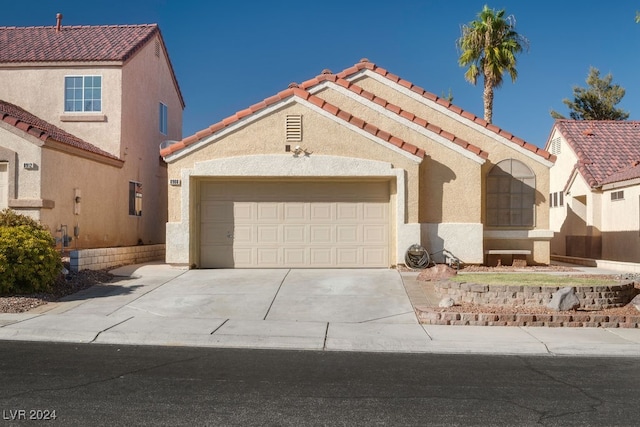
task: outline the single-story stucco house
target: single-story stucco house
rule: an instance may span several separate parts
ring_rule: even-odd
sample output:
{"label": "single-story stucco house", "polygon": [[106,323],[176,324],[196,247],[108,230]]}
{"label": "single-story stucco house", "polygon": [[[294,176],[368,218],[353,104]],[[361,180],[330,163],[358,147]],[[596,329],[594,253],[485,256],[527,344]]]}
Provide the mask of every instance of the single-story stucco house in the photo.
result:
{"label": "single-story stucco house", "polygon": [[160,151],[168,166],[169,185],[166,262],[199,268],[264,267],[326,268],[331,267],[389,267],[404,263],[408,246],[420,244],[441,262],[443,249],[465,263],[481,264],[516,254],[526,256],[528,263],[549,264],[549,219],[548,214],[549,170],[555,159],[551,154],[365,60],[337,74],[325,70],[319,76],[286,89]]}

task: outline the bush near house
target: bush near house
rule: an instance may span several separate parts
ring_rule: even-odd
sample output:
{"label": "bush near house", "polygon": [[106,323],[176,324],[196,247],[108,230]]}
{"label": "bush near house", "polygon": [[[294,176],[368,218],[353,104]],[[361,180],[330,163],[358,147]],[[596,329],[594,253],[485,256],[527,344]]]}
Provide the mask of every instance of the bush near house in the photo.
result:
{"label": "bush near house", "polygon": [[18,294],[42,291],[47,290],[61,272],[62,266],[60,257],[55,248],[55,240],[47,229],[34,220],[26,216],[18,214],[10,210],[2,210],[0,214],[0,294],[6,294],[11,293]]}

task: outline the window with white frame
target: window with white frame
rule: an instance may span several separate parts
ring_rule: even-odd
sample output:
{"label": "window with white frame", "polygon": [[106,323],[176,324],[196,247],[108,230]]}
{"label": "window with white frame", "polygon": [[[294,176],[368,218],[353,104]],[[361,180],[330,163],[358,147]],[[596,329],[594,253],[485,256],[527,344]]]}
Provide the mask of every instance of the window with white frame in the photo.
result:
{"label": "window with white frame", "polygon": [[102,111],[102,77],[95,75],[89,75],[85,76],[65,76],[65,97],[64,112],[98,112]]}
{"label": "window with white frame", "polygon": [[168,125],[167,126],[168,114],[168,109],[167,105],[166,105],[161,102],[159,104],[159,130],[163,135],[167,135]]}
{"label": "window with white frame", "polygon": [[618,190],[620,191],[615,191],[611,192],[611,199],[612,201],[616,201],[623,200],[624,198],[624,191],[622,190]]}
{"label": "window with white frame", "polygon": [[549,204],[551,208],[564,206],[564,195],[563,191],[558,191],[560,192],[556,192],[550,193]]}
{"label": "window with white frame", "polygon": [[129,181],[129,215],[134,216],[142,216],[142,184],[134,181]]}

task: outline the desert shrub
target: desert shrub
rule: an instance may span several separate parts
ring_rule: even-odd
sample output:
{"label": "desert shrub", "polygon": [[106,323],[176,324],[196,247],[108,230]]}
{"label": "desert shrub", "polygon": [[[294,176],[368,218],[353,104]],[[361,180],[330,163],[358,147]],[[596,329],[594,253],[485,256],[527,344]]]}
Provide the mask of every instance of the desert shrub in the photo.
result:
{"label": "desert shrub", "polygon": [[4,226],[7,227],[13,227],[23,225],[28,226],[35,229],[45,229],[45,227],[31,217],[25,215],[19,214],[14,211],[10,209],[5,209],[0,212],[0,227]]}
{"label": "desert shrub", "polygon": [[60,274],[62,266],[60,257],[55,248],[55,240],[49,232],[37,223],[33,224],[21,217],[12,219],[21,225],[0,225],[0,293],[26,293],[42,291],[46,290]]}

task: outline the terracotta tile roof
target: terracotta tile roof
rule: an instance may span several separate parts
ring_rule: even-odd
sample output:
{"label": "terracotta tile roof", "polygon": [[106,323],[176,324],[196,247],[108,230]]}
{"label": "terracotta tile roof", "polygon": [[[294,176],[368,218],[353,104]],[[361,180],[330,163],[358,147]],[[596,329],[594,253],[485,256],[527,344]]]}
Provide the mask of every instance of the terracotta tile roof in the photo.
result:
{"label": "terracotta tile roof", "polygon": [[299,86],[306,90],[325,81],[331,81],[355,93],[416,124],[424,128],[430,132],[437,134],[455,144],[485,159],[488,157],[488,153],[484,151],[480,148],[432,124],[408,111],[404,110],[397,106],[376,95],[365,90],[356,84],[325,71],[320,75],[313,79],[304,82]]}
{"label": "terracotta tile roof", "polygon": [[111,159],[120,160],[119,158],[75,136],[70,134],[59,128],[37,117],[23,109],[11,103],[0,100],[0,120],[9,124],[45,142],[50,139],[79,149]]}
{"label": "terracotta tile roof", "polygon": [[370,70],[406,88],[428,100],[436,103],[467,120],[471,121],[483,127],[515,144],[520,146],[531,152],[536,154],[547,160],[554,162],[556,157],[547,151],[525,141],[477,116],[458,107],[443,98],[437,96],[412,83],[397,76],[363,58],[360,62],[350,67],[335,75],[339,78],[346,79],[350,76],[359,72],[364,69]]}
{"label": "terracotta tile roof", "polygon": [[0,62],[47,62],[70,61],[125,61],[160,30],[157,24],[145,25],[97,26],[62,26],[59,32],[55,26],[43,27],[0,27]]}
{"label": "terracotta tile roof", "polygon": [[279,93],[234,114],[213,125],[161,150],[160,154],[164,157],[177,152],[236,123],[247,116],[257,113],[272,105],[280,102],[294,96],[300,98],[333,115],[340,119],[365,131],[376,137],[409,153],[422,158],[426,155],[425,151],[370,124],[333,105],[295,85],[291,85],[288,89],[284,90]]}
{"label": "terracotta tile roof", "polygon": [[627,176],[631,177],[634,163],[640,160],[640,121],[593,121],[571,120],[557,120],[555,126],[570,146],[578,158],[577,169],[591,187],[598,187],[606,183],[616,182]]}
{"label": "terracotta tile roof", "polygon": [[[119,61],[125,62],[154,37],[158,35],[164,44],[158,24],[142,24],[138,25],[73,26],[61,26],[60,32],[56,30],[56,26],[24,27],[0,27],[0,63],[78,62],[96,62]],[[170,59],[165,50],[166,57],[179,98],[184,109],[185,103]]]}

